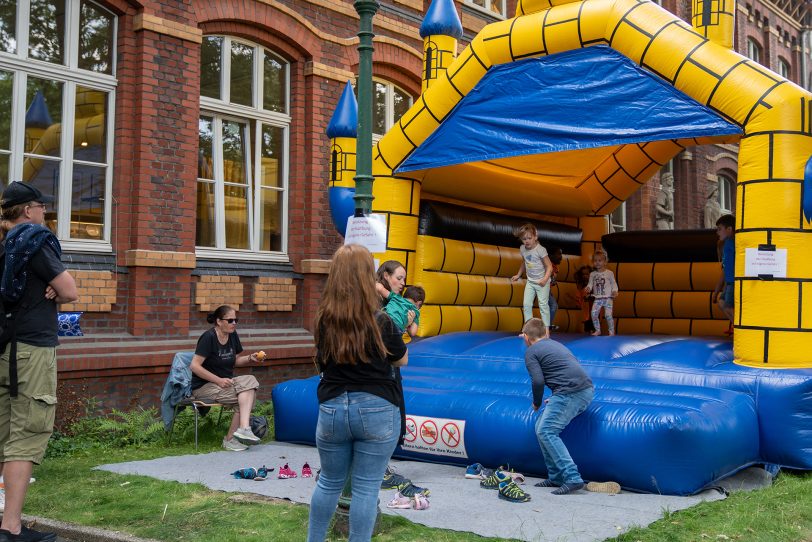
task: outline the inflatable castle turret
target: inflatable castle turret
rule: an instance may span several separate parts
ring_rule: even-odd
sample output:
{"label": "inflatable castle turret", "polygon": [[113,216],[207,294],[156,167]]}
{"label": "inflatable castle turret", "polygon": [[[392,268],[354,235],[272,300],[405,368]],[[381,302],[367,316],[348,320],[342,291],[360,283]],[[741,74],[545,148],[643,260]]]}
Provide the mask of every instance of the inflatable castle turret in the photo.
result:
{"label": "inflatable castle turret", "polygon": [[711,41],[732,51],[735,26],[735,13],[737,8],[735,0],[730,0],[726,2],[713,2],[705,0],[693,0],[692,13],[692,25],[696,32],[702,35]]}
{"label": "inflatable castle turret", "polygon": [[425,92],[437,78],[440,74],[445,72],[457,55],[457,40],[463,36],[463,30],[462,25],[452,0],[433,0],[420,27],[420,36],[424,39],[423,59],[422,91]]}
{"label": "inflatable castle turret", "polygon": [[354,198],[355,192],[356,156],[357,140],[358,108],[351,81],[348,80],[325,133],[330,139],[330,176],[328,192],[332,220],[336,229],[342,236],[345,232],[348,218],[353,215],[355,206]]}

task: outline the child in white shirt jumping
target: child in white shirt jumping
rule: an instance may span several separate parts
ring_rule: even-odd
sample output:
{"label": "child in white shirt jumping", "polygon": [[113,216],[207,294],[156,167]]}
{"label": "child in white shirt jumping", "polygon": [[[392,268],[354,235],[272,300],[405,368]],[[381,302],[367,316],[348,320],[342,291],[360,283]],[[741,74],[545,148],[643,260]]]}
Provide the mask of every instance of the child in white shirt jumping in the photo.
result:
{"label": "child in white shirt jumping", "polygon": [[595,330],[591,335],[596,336],[601,335],[601,330],[599,317],[601,308],[604,308],[604,317],[607,323],[608,335],[615,335],[614,324],[612,312],[613,308],[613,300],[618,294],[618,287],[613,272],[606,268],[608,261],[607,253],[601,249],[597,249],[592,257],[594,269],[590,275],[588,284],[584,290],[586,294],[590,294],[595,298],[591,311],[591,317]]}

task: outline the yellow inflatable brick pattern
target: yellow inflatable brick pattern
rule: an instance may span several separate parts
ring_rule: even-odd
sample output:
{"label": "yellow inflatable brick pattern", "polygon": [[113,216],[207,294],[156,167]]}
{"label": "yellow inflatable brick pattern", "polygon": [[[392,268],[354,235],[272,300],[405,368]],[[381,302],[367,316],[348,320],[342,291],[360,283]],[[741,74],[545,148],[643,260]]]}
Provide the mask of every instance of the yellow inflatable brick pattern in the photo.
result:
{"label": "yellow inflatable brick pattern", "polygon": [[[603,218],[639,188],[662,165],[695,140],[662,141],[595,150],[571,151],[565,162],[589,168],[557,183],[528,172],[531,168],[519,161],[477,163],[399,175],[392,173],[424,141],[492,66],[534,56],[541,56],[599,44],[609,46],[741,128],[736,218],[736,306],[734,351],[737,362],[764,367],[809,367],[812,344],[812,236],[812,228],[800,212],[805,162],[812,153],[811,94],[731,50],[725,42],[736,5],[716,14],[695,10],[697,30],[651,2],[635,0],[596,0],[580,1],[526,0],[518,4],[516,17],[486,26],[446,71],[441,71],[394,128],[379,141],[373,154],[375,180],[373,211],[386,214],[389,222],[389,249],[379,259],[396,258],[406,263],[409,282],[418,282],[432,270],[417,262],[429,259],[419,248],[416,224],[422,192],[477,205],[563,216]],[[685,290],[648,291],[635,281],[647,273],[620,266],[617,273],[630,298],[618,298],[619,332],[715,333],[720,322],[708,318],[715,314],[706,292],[698,291],[695,283]],[[451,288],[472,305],[442,304],[425,308],[428,334],[461,329],[518,329],[520,322],[506,324],[517,307],[482,305],[491,300],[484,286],[498,291],[509,287],[490,279],[462,280],[449,282],[448,276],[427,290],[445,300]],[[744,274],[745,250],[768,244],[788,249],[787,277],[780,280],[761,280]],[[675,284],[695,275],[693,270],[662,268],[663,282]],[[598,240],[592,236],[584,242],[585,262]],[[560,161],[560,153],[533,159]],[[470,256],[460,254],[462,268]],[[672,313],[659,319],[660,310]],[[700,274],[714,276],[713,269]],[[561,318],[570,318],[565,308]]]}

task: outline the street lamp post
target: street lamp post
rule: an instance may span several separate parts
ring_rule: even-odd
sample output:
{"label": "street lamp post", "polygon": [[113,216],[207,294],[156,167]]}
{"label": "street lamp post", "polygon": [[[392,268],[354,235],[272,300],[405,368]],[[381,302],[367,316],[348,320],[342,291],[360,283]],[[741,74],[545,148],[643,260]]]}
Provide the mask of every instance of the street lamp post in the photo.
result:
{"label": "street lamp post", "polygon": [[[357,83],[358,103],[358,116],[355,187],[355,217],[369,216],[373,200],[372,189],[374,178],[372,174],[372,55],[374,50],[372,20],[379,7],[377,0],[355,0],[354,6],[360,18],[359,43],[359,71]],[[343,535],[349,534],[349,513],[352,493],[350,472],[338,504],[332,530]],[[374,529],[377,531],[380,517],[379,509]]]}
{"label": "street lamp post", "polygon": [[354,6],[360,18],[359,43],[358,47],[359,55],[359,71],[357,83],[358,95],[358,122],[357,139],[356,172],[355,181],[356,187],[355,198],[355,216],[367,216],[371,210],[373,197],[372,192],[373,177],[372,172],[372,74],[373,34],[372,20],[379,7],[377,0],[355,0]]}

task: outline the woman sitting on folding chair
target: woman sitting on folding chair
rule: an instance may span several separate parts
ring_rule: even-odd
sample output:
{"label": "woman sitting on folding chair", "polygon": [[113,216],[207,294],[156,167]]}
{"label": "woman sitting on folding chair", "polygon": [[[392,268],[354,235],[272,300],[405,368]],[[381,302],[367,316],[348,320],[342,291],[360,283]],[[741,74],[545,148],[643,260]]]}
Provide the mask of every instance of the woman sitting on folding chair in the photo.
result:
{"label": "woman sitting on folding chair", "polygon": [[236,312],[231,306],[223,305],[207,316],[207,322],[215,326],[202,334],[198,341],[191,364],[192,378],[192,398],[208,403],[217,403],[234,407],[234,413],[228,432],[223,441],[223,448],[232,451],[245,451],[248,445],[258,444],[261,440],[254,435],[250,428],[250,417],[256,398],[256,391],[259,386],[257,379],[252,375],[234,376],[234,367],[244,366],[264,358],[264,353],[260,352],[250,354],[244,353],[236,328],[237,322]]}

